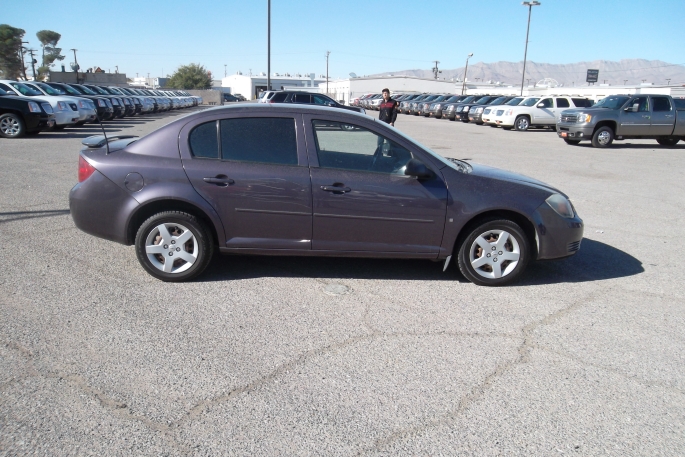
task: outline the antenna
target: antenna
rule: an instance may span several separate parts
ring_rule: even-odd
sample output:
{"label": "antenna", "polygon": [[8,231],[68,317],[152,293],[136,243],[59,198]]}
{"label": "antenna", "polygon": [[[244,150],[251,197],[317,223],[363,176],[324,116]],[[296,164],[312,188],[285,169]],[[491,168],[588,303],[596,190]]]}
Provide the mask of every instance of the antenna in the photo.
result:
{"label": "antenna", "polygon": [[106,155],[108,155],[110,153],[108,141],[104,127],[100,119],[99,115],[97,115],[97,110],[96,113],[96,117],[101,127],[103,134],[104,138],[105,136]]}

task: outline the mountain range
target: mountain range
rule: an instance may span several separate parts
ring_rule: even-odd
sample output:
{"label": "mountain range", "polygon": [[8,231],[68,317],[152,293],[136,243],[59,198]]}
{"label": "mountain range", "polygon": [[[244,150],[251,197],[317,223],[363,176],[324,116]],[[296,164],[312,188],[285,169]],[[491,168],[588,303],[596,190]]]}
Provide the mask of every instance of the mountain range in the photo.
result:
{"label": "mountain range", "polygon": [[[618,61],[599,60],[566,64],[551,64],[528,61],[526,65],[526,85],[531,85],[545,78],[552,78],[564,86],[585,85],[587,69],[599,69],[599,78],[597,84],[607,83],[612,85],[639,84],[644,82],[656,85],[675,84],[685,84],[685,64],[672,64],[657,60],[633,59],[625,59]],[[501,61],[492,63],[480,62],[468,65],[467,82],[490,81],[494,83],[499,82],[506,85],[521,85],[523,62],[507,62]],[[432,69],[413,69],[388,72],[369,76],[405,75],[425,78],[434,78],[434,73]],[[438,79],[455,80],[461,80],[464,75],[464,67],[440,71]]]}

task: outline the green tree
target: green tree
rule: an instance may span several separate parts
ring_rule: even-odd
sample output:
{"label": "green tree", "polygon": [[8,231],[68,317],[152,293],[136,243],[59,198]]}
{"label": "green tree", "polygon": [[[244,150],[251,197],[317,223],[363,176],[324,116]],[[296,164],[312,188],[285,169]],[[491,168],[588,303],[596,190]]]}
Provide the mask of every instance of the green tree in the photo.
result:
{"label": "green tree", "polygon": [[0,75],[6,79],[19,79],[23,68],[23,63],[20,54],[22,43],[22,39],[25,33],[23,29],[16,28],[6,24],[0,24]]}
{"label": "green tree", "polygon": [[39,78],[43,79],[47,74],[50,68],[54,66],[54,60],[64,60],[65,56],[60,54],[63,49],[56,47],[61,38],[61,34],[50,30],[40,30],[36,35],[42,46],[42,64],[38,69]]}
{"label": "green tree", "polygon": [[192,89],[211,89],[212,80],[208,71],[201,64],[192,64],[180,66],[172,75],[167,83],[167,87],[175,89],[183,89],[187,90]]}

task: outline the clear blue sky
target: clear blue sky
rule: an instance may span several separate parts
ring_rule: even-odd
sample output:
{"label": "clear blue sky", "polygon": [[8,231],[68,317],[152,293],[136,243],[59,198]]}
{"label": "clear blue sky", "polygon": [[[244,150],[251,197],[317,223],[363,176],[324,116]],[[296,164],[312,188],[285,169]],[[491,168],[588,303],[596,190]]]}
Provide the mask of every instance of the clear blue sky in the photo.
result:
{"label": "clear blue sky", "polygon": [[[523,61],[528,9],[518,0],[336,0],[272,0],[271,72],[326,74],[325,51],[331,50],[329,74],[334,77],[346,77],[350,71],[360,75],[411,69],[430,69],[436,59],[443,70],[463,66],[467,53],[474,52],[471,62]],[[223,76],[225,63],[229,73],[267,70],[267,0],[221,0],[109,1],[35,0],[29,4],[21,1],[4,1],[0,7],[0,22],[24,29],[30,47],[41,49],[35,33],[43,28],[59,32],[67,69],[74,58],[70,48],[76,48],[81,68],[96,66],[113,71],[116,65],[128,76],[161,76],[172,73],[177,66],[193,62],[203,64],[217,78]],[[638,58],[685,65],[685,0],[540,0],[542,5],[533,8],[527,59],[542,63],[571,63],[599,59],[614,60]]]}

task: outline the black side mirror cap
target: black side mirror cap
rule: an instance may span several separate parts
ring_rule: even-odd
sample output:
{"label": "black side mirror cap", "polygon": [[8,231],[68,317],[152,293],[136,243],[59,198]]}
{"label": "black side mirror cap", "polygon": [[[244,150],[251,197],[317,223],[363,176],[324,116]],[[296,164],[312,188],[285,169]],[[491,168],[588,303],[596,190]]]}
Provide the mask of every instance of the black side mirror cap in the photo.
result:
{"label": "black side mirror cap", "polygon": [[413,176],[419,179],[430,179],[434,177],[434,173],[421,162],[421,161],[411,158],[407,163],[405,167],[405,175]]}

